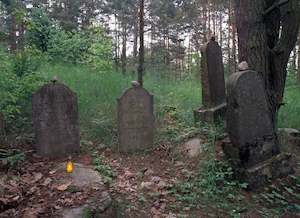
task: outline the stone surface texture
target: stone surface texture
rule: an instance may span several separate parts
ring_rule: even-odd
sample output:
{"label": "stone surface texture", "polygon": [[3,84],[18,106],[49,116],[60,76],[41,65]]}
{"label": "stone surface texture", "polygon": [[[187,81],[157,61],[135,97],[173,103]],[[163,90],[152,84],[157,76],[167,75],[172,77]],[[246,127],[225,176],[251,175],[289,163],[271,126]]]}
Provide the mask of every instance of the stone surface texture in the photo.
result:
{"label": "stone surface texture", "polygon": [[100,216],[104,212],[111,206],[112,200],[107,187],[104,183],[101,175],[90,167],[82,164],[76,163],[74,165],[74,169],[73,173],[64,173],[65,169],[65,163],[64,163],[60,165],[59,164],[57,173],[64,174],[59,182],[61,184],[65,184],[69,183],[71,187],[76,187],[76,189],[81,190],[93,190],[95,194],[85,202],[82,206],[71,208],[65,208],[61,213],[63,218],[80,218],[86,216],[87,211],[91,215],[96,213]]}
{"label": "stone surface texture", "polygon": [[70,90],[67,86],[59,83],[52,83],[42,86],[33,96],[32,105],[33,115],[32,113],[36,144],[36,148],[39,155],[54,157],[66,156],[79,151],[80,143],[80,138],[78,122],[78,110],[76,94]]}
{"label": "stone surface texture", "polygon": [[193,158],[197,157],[204,152],[204,145],[203,141],[199,138],[192,138],[184,144],[184,148],[187,153],[188,157]]}
{"label": "stone surface texture", "polygon": [[154,125],[153,102],[153,97],[147,90],[140,86],[134,86],[134,87],[127,89],[124,93],[118,100],[118,127],[119,147],[119,151],[127,153],[131,152],[142,151],[152,148],[153,144],[154,130]]}
{"label": "stone surface texture", "polygon": [[267,96],[264,85],[264,81],[261,74],[250,70],[241,71],[231,75],[228,81],[227,88],[227,114],[226,118],[227,124],[227,131],[230,139],[230,143],[224,143],[223,148],[224,152],[234,165],[236,170],[242,175],[244,181],[248,183],[250,189],[257,188],[272,179],[287,175],[293,172],[294,164],[292,156],[288,154],[281,153],[276,138],[275,130],[273,128],[269,109]]}
{"label": "stone surface texture", "polygon": [[278,134],[279,140],[279,144],[283,150],[290,148],[291,150],[295,148],[296,147],[300,148],[300,131],[295,129],[289,128],[281,128],[283,129],[279,129]]}
{"label": "stone surface texture", "polygon": [[195,121],[211,122],[215,122],[223,118],[226,110],[226,95],[225,90],[224,67],[222,57],[222,53],[221,48],[215,40],[212,39],[202,47],[201,52],[201,72],[202,94],[202,106],[194,111]]}

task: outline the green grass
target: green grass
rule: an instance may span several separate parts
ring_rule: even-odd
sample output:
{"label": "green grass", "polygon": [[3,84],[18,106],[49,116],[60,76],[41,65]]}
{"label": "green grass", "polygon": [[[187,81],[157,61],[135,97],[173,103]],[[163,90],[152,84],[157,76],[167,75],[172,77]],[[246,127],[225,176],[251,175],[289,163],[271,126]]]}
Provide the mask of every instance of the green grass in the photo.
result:
{"label": "green grass", "polygon": [[293,72],[288,76],[285,91],[284,101],[285,105],[280,109],[278,124],[279,122],[279,127],[284,128],[292,128],[299,129],[300,131],[300,85],[297,81],[296,76]]}
{"label": "green grass", "polygon": [[[80,119],[81,133],[91,139],[100,139],[109,144],[114,142],[116,134],[116,108],[117,98],[120,97],[125,89],[131,86],[131,81],[136,79],[130,74],[124,77],[121,73],[113,72],[100,73],[84,65],[58,64],[54,65],[46,64],[39,70],[49,81],[56,74],[59,80],[69,86],[72,90],[76,92],[78,96]],[[165,107],[175,107],[177,112],[181,116],[183,120],[190,124],[193,124],[193,109],[200,105],[201,99],[200,83],[194,79],[188,79],[181,81],[170,80],[156,75],[146,75],[144,85],[147,90],[154,95],[155,109],[155,113],[158,121],[163,120],[163,111]]]}

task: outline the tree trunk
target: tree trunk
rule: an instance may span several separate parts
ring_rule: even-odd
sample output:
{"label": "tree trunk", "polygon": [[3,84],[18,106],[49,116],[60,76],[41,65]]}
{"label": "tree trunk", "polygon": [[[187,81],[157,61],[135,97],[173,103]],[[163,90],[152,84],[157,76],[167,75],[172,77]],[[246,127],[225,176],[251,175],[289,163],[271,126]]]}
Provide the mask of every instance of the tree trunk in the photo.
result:
{"label": "tree trunk", "polygon": [[115,63],[116,71],[120,70],[119,69],[119,53],[120,47],[119,43],[120,45],[119,40],[119,24],[116,13],[114,16],[115,16],[115,41],[116,39],[115,46]]}
{"label": "tree trunk", "polygon": [[297,73],[298,82],[300,85],[300,33],[299,31],[297,46],[298,44],[297,48],[298,46],[298,56],[297,54],[298,58],[298,62],[297,66],[298,64]]}
{"label": "tree trunk", "polygon": [[143,82],[144,66],[144,0],[140,0],[140,5],[139,22],[139,30],[140,42],[139,55],[139,59],[138,76],[138,81],[141,86],[143,86]]}
{"label": "tree trunk", "polygon": [[293,50],[293,54],[291,58],[290,67],[293,72],[297,69],[296,65],[297,55],[297,50],[296,46]]}
{"label": "tree trunk", "polygon": [[223,48],[223,12],[222,14],[221,9],[220,7],[219,22],[219,43],[221,48]]}
{"label": "tree trunk", "polygon": [[121,56],[122,70],[122,74],[126,75],[124,74],[126,73],[127,57],[127,30],[126,23],[123,24],[122,42],[122,52]]}
{"label": "tree trunk", "polygon": [[[133,44],[134,42],[133,49],[133,55],[135,63],[136,63],[136,59],[138,54],[138,46],[139,28],[138,21],[134,20],[134,37]],[[138,7],[135,7],[135,13],[134,13],[137,18],[138,16]]]}
{"label": "tree trunk", "polygon": [[16,18],[13,10],[10,15],[11,19],[10,17],[10,25],[9,40],[10,50],[11,52],[15,52],[17,49],[17,44],[16,27]]}
{"label": "tree trunk", "polygon": [[229,45],[229,69],[230,73],[232,73],[236,72],[236,49],[236,24],[234,10],[234,0],[230,0],[229,3],[229,42],[228,41]]}
{"label": "tree trunk", "polygon": [[290,55],[295,45],[299,29],[299,7],[298,0],[283,1],[286,3],[279,8],[276,0],[235,0],[235,9],[237,21],[237,28],[239,43],[239,61],[247,61],[251,69],[261,73],[264,77],[269,102],[270,114],[273,122],[274,132],[276,131],[277,125],[277,115],[282,102],[287,72],[287,66]]}

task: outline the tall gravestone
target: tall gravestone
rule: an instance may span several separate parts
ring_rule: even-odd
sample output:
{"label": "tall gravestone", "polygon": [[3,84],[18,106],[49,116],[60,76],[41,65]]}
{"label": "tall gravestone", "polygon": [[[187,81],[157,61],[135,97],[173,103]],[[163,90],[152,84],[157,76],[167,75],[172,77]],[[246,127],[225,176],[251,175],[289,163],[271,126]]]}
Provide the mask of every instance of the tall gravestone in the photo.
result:
{"label": "tall gravestone", "polygon": [[226,98],[225,89],[224,68],[223,64],[221,47],[218,44],[213,37],[210,41],[203,46],[201,50],[201,72],[202,94],[202,106],[194,111],[194,116],[196,122],[200,121],[213,123],[223,118],[226,111]]}
{"label": "tall gravestone", "polygon": [[123,94],[118,100],[118,127],[119,149],[120,152],[129,153],[133,152],[146,150],[152,148],[153,144],[154,132],[154,125],[153,102],[153,97],[147,90],[140,86],[137,82],[133,82],[133,87],[126,90]]}
{"label": "tall gravestone", "polygon": [[227,129],[231,143],[223,144],[224,153],[232,160],[245,181],[249,184],[249,188],[255,188],[265,183],[270,179],[285,175],[293,171],[291,156],[280,153],[278,144],[276,139],[276,135],[272,125],[271,115],[266,92],[262,75],[254,71],[246,70],[234,74],[230,76],[227,86],[227,92],[228,96],[227,101]]}
{"label": "tall gravestone", "polygon": [[76,94],[66,86],[60,83],[53,81],[52,83],[44,85],[33,96],[32,104],[33,114],[33,123],[36,141],[36,147],[38,154],[45,156],[56,157],[64,156],[79,152],[80,146],[80,136],[78,122],[78,107]]}

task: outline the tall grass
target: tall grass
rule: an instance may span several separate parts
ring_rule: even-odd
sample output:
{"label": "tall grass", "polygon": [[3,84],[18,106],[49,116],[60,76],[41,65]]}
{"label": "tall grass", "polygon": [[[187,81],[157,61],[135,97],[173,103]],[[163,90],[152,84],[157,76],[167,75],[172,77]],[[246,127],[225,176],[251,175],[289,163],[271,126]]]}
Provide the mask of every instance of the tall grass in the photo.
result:
{"label": "tall grass", "polygon": [[[56,74],[59,80],[71,87],[78,95],[81,131],[84,135],[94,139],[105,140],[106,143],[111,143],[115,140],[116,132],[116,109],[117,103],[116,99],[121,96],[124,90],[131,86],[131,81],[137,79],[130,73],[125,76],[118,72],[98,72],[84,65],[60,64],[53,65],[45,64],[40,70],[43,75],[49,80]],[[181,80],[176,80],[162,77],[163,73],[149,73],[146,74],[144,84],[146,89],[154,95],[155,108],[155,112],[158,123],[164,118],[164,110],[169,107],[176,108],[176,112],[185,123],[189,125],[193,125],[193,110],[201,104],[201,94],[200,81],[195,78],[188,78]],[[294,79],[289,77],[285,93],[285,101],[287,104],[281,109],[279,117],[279,126],[282,127],[300,128],[300,87],[294,83]]]}
{"label": "tall grass", "polygon": [[[60,81],[64,83],[77,93],[79,106],[81,133],[90,138],[103,140],[107,143],[112,143],[115,138],[116,132],[116,114],[117,98],[120,97],[125,89],[131,87],[131,81],[137,79],[131,74],[124,76],[118,72],[110,72],[100,73],[84,65],[58,64],[54,65],[46,64],[40,69],[41,74],[45,76],[48,81],[56,75]],[[183,119],[190,124],[193,122],[193,115],[192,110],[200,104],[201,100],[200,82],[194,79],[187,79],[180,81],[172,80],[148,73],[145,77],[144,85],[147,90],[154,95],[155,109],[155,113],[158,121],[163,118],[163,111],[165,107],[174,107]]]}
{"label": "tall grass", "polygon": [[286,86],[285,91],[284,101],[285,105],[280,109],[279,118],[279,127],[286,128],[293,128],[300,129],[300,85],[295,81],[297,81],[294,74],[290,75],[289,75]]}

